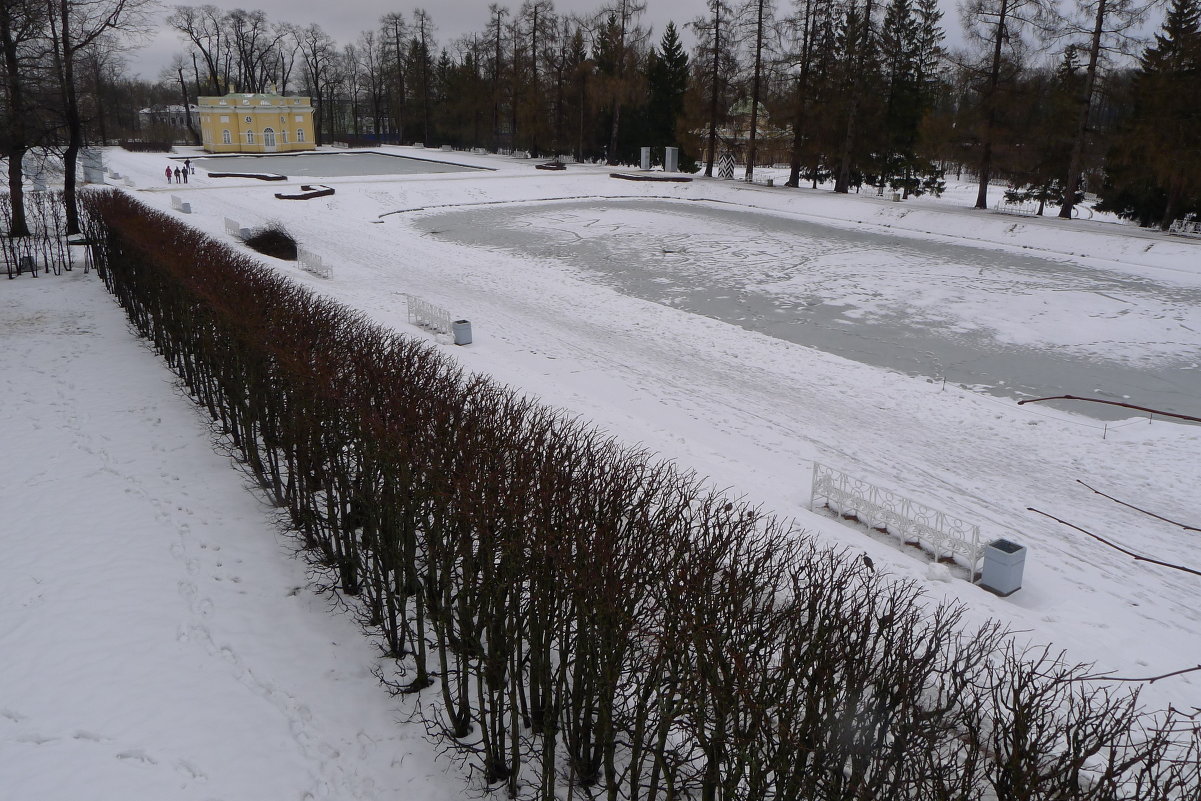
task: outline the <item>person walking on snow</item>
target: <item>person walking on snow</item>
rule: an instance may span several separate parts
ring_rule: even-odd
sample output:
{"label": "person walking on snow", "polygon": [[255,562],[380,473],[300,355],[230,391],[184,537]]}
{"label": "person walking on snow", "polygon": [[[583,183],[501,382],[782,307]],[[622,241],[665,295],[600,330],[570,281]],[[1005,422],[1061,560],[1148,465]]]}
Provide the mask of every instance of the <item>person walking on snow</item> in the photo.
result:
{"label": "person walking on snow", "polygon": [[172,183],[172,170],[170,164],[166,168],[165,173],[168,184]]}
{"label": "person walking on snow", "polygon": [[178,166],[174,170],[174,177],[177,184],[181,182],[181,172]]}

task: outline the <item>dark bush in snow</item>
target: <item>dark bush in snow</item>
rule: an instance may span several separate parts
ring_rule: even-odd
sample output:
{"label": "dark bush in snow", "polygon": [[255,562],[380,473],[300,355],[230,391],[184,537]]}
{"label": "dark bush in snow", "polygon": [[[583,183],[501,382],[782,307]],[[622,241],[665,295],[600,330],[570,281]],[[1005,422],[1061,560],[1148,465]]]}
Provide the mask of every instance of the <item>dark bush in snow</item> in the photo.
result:
{"label": "dark bush in snow", "polygon": [[295,261],[297,257],[297,240],[278,222],[271,222],[266,225],[252,231],[251,235],[244,240],[245,244],[260,253],[284,260]]}

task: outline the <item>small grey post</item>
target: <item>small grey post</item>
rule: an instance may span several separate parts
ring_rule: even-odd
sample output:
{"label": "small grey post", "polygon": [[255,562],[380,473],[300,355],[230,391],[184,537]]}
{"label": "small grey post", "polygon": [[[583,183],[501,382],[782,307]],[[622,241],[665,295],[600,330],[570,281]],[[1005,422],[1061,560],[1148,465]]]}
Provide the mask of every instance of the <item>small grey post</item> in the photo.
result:
{"label": "small grey post", "polygon": [[452,325],[453,339],[455,345],[467,345],[472,343],[472,334],[470,320],[455,320]]}
{"label": "small grey post", "polygon": [[984,588],[1002,597],[1007,597],[1021,588],[1027,549],[1022,545],[1003,539],[997,539],[987,545],[984,550],[984,561],[980,584]]}
{"label": "small grey post", "polygon": [[641,147],[641,170],[647,171],[651,169],[650,156],[651,147]]}
{"label": "small grey post", "polygon": [[679,172],[679,147],[666,147],[665,152],[665,157],[664,170],[667,172]]}

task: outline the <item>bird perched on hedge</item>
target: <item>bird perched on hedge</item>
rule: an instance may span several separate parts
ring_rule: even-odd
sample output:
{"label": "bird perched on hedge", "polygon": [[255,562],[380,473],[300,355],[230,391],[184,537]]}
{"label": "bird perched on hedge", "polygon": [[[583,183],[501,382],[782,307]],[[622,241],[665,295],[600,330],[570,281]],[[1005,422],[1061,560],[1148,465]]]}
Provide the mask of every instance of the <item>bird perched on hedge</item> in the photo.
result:
{"label": "bird perched on hedge", "polygon": [[862,557],[863,562],[870,571],[875,571],[874,562],[868,554],[864,553]]}

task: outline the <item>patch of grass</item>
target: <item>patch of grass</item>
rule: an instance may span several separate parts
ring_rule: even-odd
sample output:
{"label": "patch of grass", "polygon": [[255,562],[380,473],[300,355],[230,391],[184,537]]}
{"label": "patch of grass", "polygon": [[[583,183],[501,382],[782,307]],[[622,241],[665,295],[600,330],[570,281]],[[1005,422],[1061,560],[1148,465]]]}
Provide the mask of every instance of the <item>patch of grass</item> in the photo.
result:
{"label": "patch of grass", "polygon": [[297,240],[278,222],[270,222],[265,225],[252,231],[250,236],[245,240],[245,244],[262,254],[285,260],[297,261]]}

